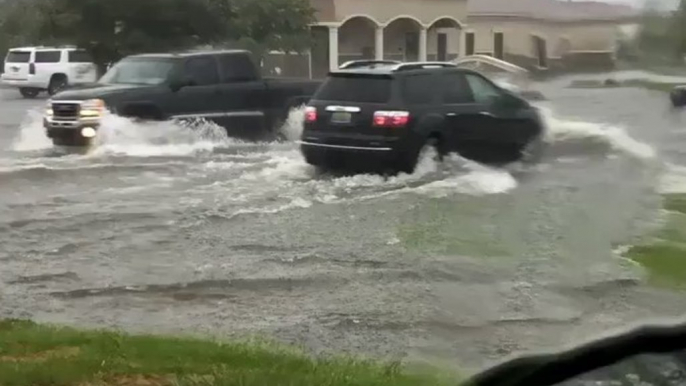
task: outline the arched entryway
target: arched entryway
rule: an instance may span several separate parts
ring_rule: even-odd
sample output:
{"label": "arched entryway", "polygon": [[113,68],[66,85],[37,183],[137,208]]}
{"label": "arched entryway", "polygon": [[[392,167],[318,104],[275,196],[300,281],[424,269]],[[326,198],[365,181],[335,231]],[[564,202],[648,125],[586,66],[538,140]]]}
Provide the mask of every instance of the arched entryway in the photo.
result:
{"label": "arched entryway", "polygon": [[403,61],[419,61],[422,55],[422,49],[426,49],[426,30],[418,19],[411,16],[400,16],[388,21],[383,31],[384,59],[398,60]]}
{"label": "arched entryway", "polygon": [[455,18],[446,16],[437,19],[430,24],[427,33],[427,60],[434,61],[447,61],[452,60],[458,57],[460,50],[461,31],[462,29],[461,23]]}
{"label": "arched entryway", "polygon": [[356,15],[350,17],[343,21],[338,30],[338,65],[351,60],[374,59],[376,55],[375,50],[375,40],[376,30],[381,27],[378,22],[369,16],[363,15]]}

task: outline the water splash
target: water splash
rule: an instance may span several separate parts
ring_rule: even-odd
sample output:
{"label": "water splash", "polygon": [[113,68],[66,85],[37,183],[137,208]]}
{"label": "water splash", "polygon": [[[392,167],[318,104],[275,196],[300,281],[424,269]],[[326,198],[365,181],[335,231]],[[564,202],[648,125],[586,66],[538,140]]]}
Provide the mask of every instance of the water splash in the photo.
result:
{"label": "water splash", "polygon": [[288,119],[280,129],[282,133],[288,141],[294,141],[300,139],[303,128],[305,111],[305,107],[301,105],[300,107],[292,109],[289,113]]}
{"label": "water splash", "polygon": [[[485,166],[458,156],[451,156],[442,163],[435,162],[431,152],[420,159],[414,173],[389,177],[367,174],[348,176],[334,176],[320,173],[305,162],[294,141],[301,136],[305,108],[300,107],[292,110],[281,131],[287,141],[279,143],[259,144],[242,142],[228,137],[224,129],[210,122],[198,121],[192,123],[160,122],[142,122],[107,114],[97,137],[98,146],[85,157],[105,163],[110,155],[146,158],[160,156],[183,157],[205,155],[200,162],[188,162],[187,175],[174,177],[180,179],[203,179],[196,184],[199,194],[211,194],[219,190],[234,192],[231,201],[240,196],[240,202],[246,204],[245,211],[259,213],[306,207],[312,203],[329,203],[402,194],[414,194],[435,197],[443,197],[455,194],[484,195],[508,193],[519,186],[511,168],[498,168]],[[639,158],[652,158],[656,154],[651,147],[632,138],[620,127],[567,119],[557,116],[552,109],[542,106],[541,111],[549,129],[546,141],[553,146],[579,141],[582,157],[591,143],[603,143],[608,149]],[[37,111],[30,114],[22,130],[22,137],[14,149],[39,149],[52,146],[44,134]],[[3,171],[8,172],[14,165],[3,165]],[[54,162],[41,157],[36,163]],[[226,149],[242,149],[239,155]],[[65,167],[79,163],[75,160]]]}
{"label": "water splash", "polygon": [[210,152],[219,147],[225,147],[238,142],[229,138],[225,130],[216,124],[203,120],[199,120],[186,123],[168,121],[162,122],[140,122],[114,115],[109,114],[104,117],[96,139],[96,146],[91,156],[112,155],[120,155],[144,157],[149,156],[176,156],[193,155],[203,152]]}
{"label": "water splash", "polygon": [[555,145],[568,145],[577,144],[577,149],[592,148],[594,144],[604,145],[610,151],[618,152],[639,159],[648,160],[656,157],[656,152],[651,146],[635,139],[628,134],[625,128],[608,124],[597,123],[560,117],[556,115],[552,109],[546,106],[538,106],[548,128],[546,142]]}
{"label": "water splash", "polygon": [[40,109],[32,109],[34,110],[29,110],[22,122],[19,137],[15,141],[11,147],[12,150],[22,152],[49,149],[53,146],[51,141],[46,135],[43,126],[43,111]]}

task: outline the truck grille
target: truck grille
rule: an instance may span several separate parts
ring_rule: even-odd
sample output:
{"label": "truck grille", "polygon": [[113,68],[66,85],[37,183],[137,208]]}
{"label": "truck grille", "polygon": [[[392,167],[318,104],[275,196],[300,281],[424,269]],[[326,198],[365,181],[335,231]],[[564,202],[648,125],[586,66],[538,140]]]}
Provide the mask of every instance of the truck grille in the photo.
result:
{"label": "truck grille", "polygon": [[80,105],[75,103],[66,103],[52,102],[53,117],[57,119],[77,119],[79,115]]}

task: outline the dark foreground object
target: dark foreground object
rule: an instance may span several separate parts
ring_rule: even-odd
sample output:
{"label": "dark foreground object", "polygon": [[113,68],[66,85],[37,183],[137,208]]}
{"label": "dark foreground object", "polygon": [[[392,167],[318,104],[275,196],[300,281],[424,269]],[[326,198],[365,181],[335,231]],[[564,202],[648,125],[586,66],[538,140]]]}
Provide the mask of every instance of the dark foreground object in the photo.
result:
{"label": "dark foreground object", "polygon": [[320,85],[321,81],[261,78],[260,73],[247,51],[229,50],[225,51],[176,54],[152,54],[129,56],[116,64],[95,84],[69,89],[55,95],[49,103],[44,121],[47,136],[57,145],[83,146],[90,144],[92,130],[98,130],[103,115],[108,111],[124,116],[146,120],[193,120],[202,119],[213,122],[225,128],[229,136],[245,140],[262,140],[275,139],[278,135],[278,130],[288,117],[290,109],[306,103]]}
{"label": "dark foreground object", "polygon": [[517,386],[582,385],[606,386],[615,385],[683,385],[686,381],[686,324],[669,326],[652,325],[634,329],[622,334],[598,340],[569,350],[556,353],[527,356],[509,361],[482,372],[465,383],[470,386]]}
{"label": "dark foreground object", "polygon": [[342,169],[358,171],[413,172],[421,155],[433,147],[440,157],[450,153],[459,153],[469,158],[496,163],[506,163],[524,158],[537,159],[542,151],[545,127],[537,109],[521,96],[500,87],[478,72],[457,68],[453,63],[437,62],[414,63],[383,63],[354,66],[332,72],[306,107],[305,124],[300,143],[302,152],[307,162],[323,169]]}

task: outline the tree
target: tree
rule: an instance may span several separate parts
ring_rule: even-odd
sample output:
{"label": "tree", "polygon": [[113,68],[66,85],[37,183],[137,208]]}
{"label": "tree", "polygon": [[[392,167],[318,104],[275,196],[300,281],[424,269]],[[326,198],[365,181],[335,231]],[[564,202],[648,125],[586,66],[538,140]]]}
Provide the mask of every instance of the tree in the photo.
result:
{"label": "tree", "polygon": [[674,37],[675,51],[676,54],[679,59],[683,60],[684,56],[686,53],[686,0],[681,0],[679,7],[676,11],[672,19],[670,35]]}
{"label": "tree", "polygon": [[658,2],[654,0],[648,0],[641,23],[640,32],[638,38],[638,48],[645,58],[653,62],[664,62],[674,64],[675,58],[679,63],[683,63],[683,56],[686,52],[686,0],[681,0],[680,5],[677,10],[670,12],[666,12],[658,7]]}
{"label": "tree", "polygon": [[127,55],[144,52],[159,52],[183,50],[200,46],[229,44],[250,49],[260,57],[267,50],[300,51],[309,47],[309,26],[314,20],[314,11],[307,0],[60,0],[0,0],[0,50],[3,43],[1,39],[11,37],[13,42],[21,41],[26,44],[68,44],[77,45],[88,50],[101,70],[109,63]]}
{"label": "tree", "polygon": [[228,35],[229,23],[217,17],[209,0],[119,0],[115,1],[103,0],[44,0],[50,2],[50,6],[46,8],[44,21],[40,29],[40,34],[43,39],[67,42],[78,45],[90,51],[96,63],[101,67],[124,56],[136,53],[180,50],[216,41]]}
{"label": "tree", "polygon": [[315,20],[315,12],[308,0],[214,0],[216,8],[230,12],[224,16],[232,21],[233,29],[227,39],[232,45],[251,50],[258,58],[270,50],[291,51],[301,52],[311,46],[310,26]]}
{"label": "tree", "polygon": [[30,0],[18,1],[2,0],[0,4],[0,57],[4,59],[7,49],[14,47],[35,44],[39,39],[38,32],[35,26],[40,23],[44,11],[42,7],[43,4],[41,0]]}

